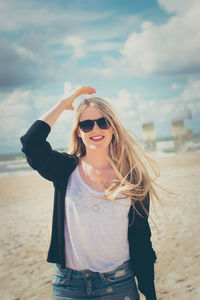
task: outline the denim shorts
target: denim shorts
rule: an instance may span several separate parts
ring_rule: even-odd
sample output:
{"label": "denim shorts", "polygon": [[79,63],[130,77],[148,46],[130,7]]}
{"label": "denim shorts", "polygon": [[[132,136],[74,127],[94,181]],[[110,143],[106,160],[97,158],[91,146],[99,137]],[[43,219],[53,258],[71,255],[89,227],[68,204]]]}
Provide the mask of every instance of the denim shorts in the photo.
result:
{"label": "denim shorts", "polygon": [[77,271],[69,268],[61,268],[60,264],[55,264],[55,271],[53,277],[52,290],[53,296],[53,300],[76,299],[76,300],[83,299],[110,300],[138,300],[140,299],[135,280],[133,273],[130,266],[130,261],[127,261],[122,264],[113,270],[109,272],[101,273],[88,270]]}

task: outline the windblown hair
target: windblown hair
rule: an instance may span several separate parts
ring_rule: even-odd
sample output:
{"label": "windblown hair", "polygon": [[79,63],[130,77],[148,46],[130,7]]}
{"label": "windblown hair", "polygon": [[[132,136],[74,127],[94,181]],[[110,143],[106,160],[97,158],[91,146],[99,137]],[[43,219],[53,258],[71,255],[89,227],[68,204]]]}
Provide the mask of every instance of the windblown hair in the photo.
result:
{"label": "windblown hair", "polygon": [[[81,138],[77,135],[78,124],[81,114],[87,106],[95,107],[109,122],[113,131],[113,135],[112,140],[109,146],[109,153],[107,160],[114,170],[117,176],[117,179],[113,181],[111,185],[105,190],[104,199],[109,200],[115,200],[119,194],[124,198],[130,197],[134,208],[136,201],[141,201],[146,197],[148,192],[152,200],[155,198],[159,199],[154,186],[155,180],[160,174],[156,164],[153,160],[146,155],[140,143],[135,140],[129,132],[118,119],[111,106],[106,100],[96,97],[92,97],[84,100],[79,105],[75,113],[76,120],[71,132],[71,136],[69,148],[69,153],[82,158],[86,153],[86,148]],[[148,213],[142,204],[144,210],[148,215]]]}

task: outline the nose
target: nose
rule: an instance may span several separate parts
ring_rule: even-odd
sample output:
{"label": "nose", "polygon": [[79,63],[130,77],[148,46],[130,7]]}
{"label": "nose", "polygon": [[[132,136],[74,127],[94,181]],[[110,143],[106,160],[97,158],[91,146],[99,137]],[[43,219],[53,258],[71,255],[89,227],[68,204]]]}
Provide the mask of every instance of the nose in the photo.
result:
{"label": "nose", "polygon": [[93,130],[99,130],[100,128],[98,126],[96,121],[95,120]]}

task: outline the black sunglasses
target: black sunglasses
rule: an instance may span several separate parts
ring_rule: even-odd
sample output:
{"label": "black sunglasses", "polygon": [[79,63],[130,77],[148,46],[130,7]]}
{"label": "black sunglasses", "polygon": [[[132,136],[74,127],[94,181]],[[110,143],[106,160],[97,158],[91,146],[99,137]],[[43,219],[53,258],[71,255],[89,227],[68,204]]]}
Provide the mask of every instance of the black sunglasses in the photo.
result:
{"label": "black sunglasses", "polygon": [[108,129],[110,126],[110,124],[108,120],[104,117],[101,118],[93,120],[85,120],[81,122],[78,123],[78,124],[80,128],[83,132],[88,132],[92,131],[95,123],[96,122],[99,128],[102,129]]}

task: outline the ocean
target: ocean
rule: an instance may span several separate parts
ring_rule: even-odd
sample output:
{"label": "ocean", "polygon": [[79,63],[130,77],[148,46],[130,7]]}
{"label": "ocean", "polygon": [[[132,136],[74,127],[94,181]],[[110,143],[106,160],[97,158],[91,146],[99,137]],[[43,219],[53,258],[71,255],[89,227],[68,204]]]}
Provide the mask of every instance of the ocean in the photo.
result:
{"label": "ocean", "polygon": [[[34,170],[29,166],[23,153],[19,153],[15,154],[0,154],[0,178],[15,175],[23,175],[36,173],[37,171]],[[172,140],[165,140],[163,141],[157,141],[156,143],[156,147],[157,157],[167,157],[172,156],[175,154],[174,147],[174,141]],[[200,155],[200,141],[190,141],[186,142],[184,151],[187,151],[192,150],[199,153]]]}
{"label": "ocean", "polygon": [[9,176],[14,175],[22,175],[31,173],[35,173],[36,171],[31,168],[28,164],[24,155],[22,154],[1,154],[0,157],[0,178]]}

